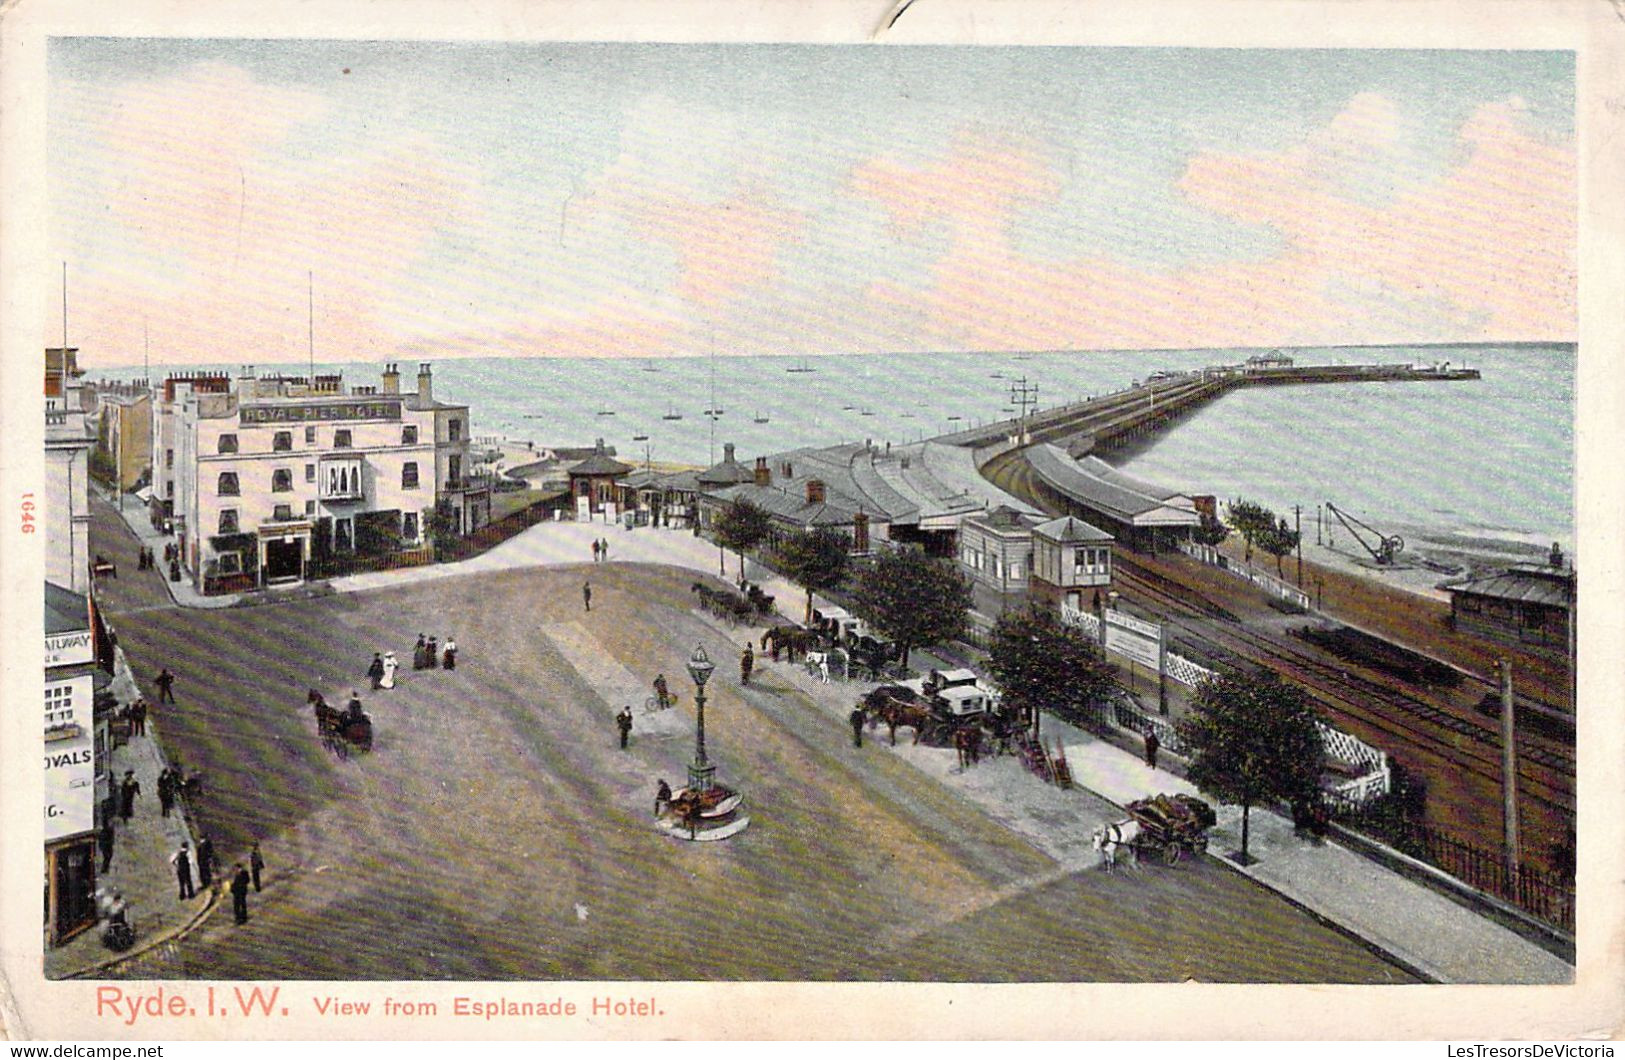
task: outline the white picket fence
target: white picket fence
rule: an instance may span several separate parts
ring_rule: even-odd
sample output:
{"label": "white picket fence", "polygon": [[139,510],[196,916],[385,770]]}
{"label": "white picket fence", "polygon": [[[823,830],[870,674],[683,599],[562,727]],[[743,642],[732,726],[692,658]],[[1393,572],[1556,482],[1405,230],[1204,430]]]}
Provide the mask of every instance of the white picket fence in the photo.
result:
{"label": "white picket fence", "polygon": [[[1365,743],[1352,735],[1317,721],[1326,756],[1364,770],[1360,775],[1335,782],[1326,786],[1327,793],[1347,808],[1357,808],[1391,790],[1391,770],[1386,752]],[[1133,718],[1122,717],[1126,708],[1119,706],[1114,712],[1114,723],[1143,734],[1148,729],[1156,730],[1161,744],[1175,754],[1182,752],[1176,731],[1165,719],[1139,711],[1132,711]],[[1172,652],[1164,652],[1166,677],[1193,689],[1215,672]],[[1098,639],[1100,619],[1091,612],[1062,605],[1062,620]]]}
{"label": "white picket fence", "polygon": [[1249,565],[1235,562],[1213,547],[1185,541],[1176,543],[1179,550],[1205,564],[1216,567],[1250,583],[1268,593],[1306,610],[1310,609],[1311,597],[1300,589]]}

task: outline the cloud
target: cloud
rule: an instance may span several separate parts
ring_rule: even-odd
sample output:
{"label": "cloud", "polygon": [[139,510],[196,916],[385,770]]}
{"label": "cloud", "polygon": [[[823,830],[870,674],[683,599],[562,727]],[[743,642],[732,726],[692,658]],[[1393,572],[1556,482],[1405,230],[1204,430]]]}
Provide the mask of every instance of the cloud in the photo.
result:
{"label": "cloud", "polygon": [[1035,150],[967,134],[935,161],[912,169],[881,158],[854,169],[853,187],[883,203],[899,232],[913,235],[934,222],[953,234],[923,286],[876,281],[872,297],[884,311],[923,313],[936,340],[975,349],[1100,348],[1573,338],[1575,327],[1576,216],[1573,145],[1548,143],[1534,135],[1517,100],[1492,102],[1479,107],[1458,131],[1464,156],[1441,175],[1380,201],[1349,194],[1350,174],[1406,159],[1402,117],[1389,100],[1362,92],[1322,129],[1277,152],[1249,154],[1206,152],[1191,157],[1176,185],[1189,202],[1232,221],[1269,228],[1279,236],[1279,250],[1270,257],[1158,270],[1134,266],[1099,253],[1056,262],[1019,253],[1010,234],[1025,207],[1048,202],[1060,183]]}
{"label": "cloud", "polygon": [[438,143],[419,133],[370,140],[347,153],[300,147],[295,140],[327,115],[327,106],[314,94],[257,83],[241,70],[211,62],[154,82],[131,83],[90,107],[84,131],[104,172],[84,176],[108,191],[105,211],[134,250],[117,265],[89,262],[74,287],[76,330],[108,359],[130,363],[139,357],[144,323],[154,336],[153,359],[168,363],[251,362],[301,358],[307,345],[306,273],[315,274],[317,359],[384,358],[411,324],[392,310],[393,291],[407,268],[424,254],[433,238],[475,207],[477,176],[449,161]]}

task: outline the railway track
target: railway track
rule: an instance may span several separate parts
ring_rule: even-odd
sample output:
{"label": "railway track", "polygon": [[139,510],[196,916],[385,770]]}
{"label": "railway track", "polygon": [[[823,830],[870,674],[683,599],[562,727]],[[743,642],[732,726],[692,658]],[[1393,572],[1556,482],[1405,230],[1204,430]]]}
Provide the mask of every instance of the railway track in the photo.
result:
{"label": "railway track", "polygon": [[[1171,626],[1197,643],[1213,648],[1225,660],[1266,667],[1303,684],[1329,712],[1359,725],[1373,735],[1372,742],[1398,753],[1418,752],[1438,762],[1439,769],[1423,771],[1430,785],[1450,782],[1448,770],[1467,770],[1482,782],[1500,784],[1499,732],[1473,709],[1426,701],[1397,686],[1397,678],[1363,672],[1357,663],[1324,657],[1310,646],[1247,628],[1237,614],[1200,591],[1145,567],[1119,551],[1115,574],[1132,592],[1167,614]],[[1574,813],[1574,750],[1568,745],[1520,731],[1519,774],[1524,795],[1568,816]],[[1008,492],[1048,510],[1022,449],[996,456],[983,467],[984,476]],[[1473,679],[1487,692],[1494,687],[1480,678]]]}
{"label": "railway track", "polygon": [[[1305,686],[1331,711],[1393,738],[1373,741],[1383,745],[1417,748],[1498,783],[1500,776],[1499,732],[1475,713],[1459,713],[1437,703],[1425,701],[1396,686],[1397,679],[1368,672],[1344,660],[1329,661],[1307,645],[1251,630],[1239,624],[1227,629],[1209,623],[1192,627],[1190,617],[1203,617],[1205,596],[1118,556],[1117,574],[1127,589],[1159,605],[1170,625],[1198,641],[1213,642],[1232,656],[1275,670]],[[1519,773],[1527,794],[1563,811],[1573,812],[1574,753],[1571,747],[1527,733],[1519,733]]]}

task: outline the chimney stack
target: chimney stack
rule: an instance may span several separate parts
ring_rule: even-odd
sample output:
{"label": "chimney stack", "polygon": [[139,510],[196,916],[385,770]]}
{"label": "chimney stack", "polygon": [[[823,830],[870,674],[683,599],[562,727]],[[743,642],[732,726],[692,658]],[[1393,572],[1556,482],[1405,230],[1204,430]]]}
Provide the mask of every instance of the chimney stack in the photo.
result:
{"label": "chimney stack", "polygon": [[724,444],[724,463],[735,463],[735,447],[733,443],[729,442]]}
{"label": "chimney stack", "polygon": [[755,463],[753,477],[754,484],[759,487],[766,487],[771,485],[771,473],[765,456],[758,456]]}
{"label": "chimney stack", "polygon": [[427,406],[433,402],[432,389],[432,377],[429,362],[424,362],[419,365],[417,377],[417,392],[419,404]]}
{"label": "chimney stack", "polygon": [[820,504],[825,502],[825,485],[822,480],[811,479],[806,482],[806,498],[808,504]]}
{"label": "chimney stack", "polygon": [[400,376],[397,363],[388,363],[382,375],[382,393],[389,395],[398,395],[400,391]]}

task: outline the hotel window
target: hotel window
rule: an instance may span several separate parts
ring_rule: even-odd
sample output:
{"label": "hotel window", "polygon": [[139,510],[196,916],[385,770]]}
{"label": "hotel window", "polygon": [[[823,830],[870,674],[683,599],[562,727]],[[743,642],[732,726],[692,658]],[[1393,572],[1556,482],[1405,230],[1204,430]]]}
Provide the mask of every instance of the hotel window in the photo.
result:
{"label": "hotel window", "polygon": [[221,472],[218,478],[217,493],[223,496],[238,496],[240,492],[237,472]]}
{"label": "hotel window", "polygon": [[222,575],[232,575],[241,573],[242,555],[238,552],[229,552],[221,554],[218,558],[218,573]]}
{"label": "hotel window", "polygon": [[453,454],[448,457],[448,484],[453,488],[457,488],[461,475],[461,459],[459,455]]}
{"label": "hotel window", "polygon": [[311,516],[315,514],[316,510],[316,500],[307,500],[305,503],[305,508],[304,512],[306,516]]}
{"label": "hotel window", "polygon": [[407,540],[416,540],[418,536],[418,514],[409,512],[403,514],[402,536]]}
{"label": "hotel window", "polygon": [[292,490],[293,484],[291,469],[279,468],[273,471],[272,484],[272,492],[288,492]]}
{"label": "hotel window", "polygon": [[275,433],[273,440],[273,451],[290,451],[292,447],[292,434],[288,431],[279,431]]}
{"label": "hotel window", "polygon": [[304,428],[304,439],[306,444],[312,445],[316,443],[316,428],[313,426],[308,426]]}
{"label": "hotel window", "polygon": [[416,445],[418,441],[418,428],[414,425],[405,425],[402,429],[402,445]]}
{"label": "hotel window", "polygon": [[402,489],[415,489],[419,487],[419,479],[418,466],[416,462],[405,462],[402,468]]}
{"label": "hotel window", "polygon": [[279,504],[274,506],[273,517],[273,521],[278,522],[290,522],[293,518],[291,505],[287,504]]}
{"label": "hotel window", "polygon": [[172,470],[174,465],[174,450],[171,448],[165,450],[165,466],[166,470]]}
{"label": "hotel window", "polygon": [[230,454],[237,453],[239,450],[237,434],[223,434],[218,437],[217,452],[221,454]]}
{"label": "hotel window", "polygon": [[225,509],[220,511],[219,515],[218,530],[219,534],[236,534],[239,530],[239,522],[237,509]]}
{"label": "hotel window", "polygon": [[352,447],[352,432],[348,429],[337,429],[334,434],[334,448],[348,448]]}
{"label": "hotel window", "polygon": [[461,420],[455,418],[448,421],[448,440],[453,442],[460,441],[462,434],[462,424]]}
{"label": "hotel window", "polygon": [[305,482],[316,482],[316,465],[308,462],[305,466]]}

